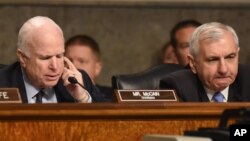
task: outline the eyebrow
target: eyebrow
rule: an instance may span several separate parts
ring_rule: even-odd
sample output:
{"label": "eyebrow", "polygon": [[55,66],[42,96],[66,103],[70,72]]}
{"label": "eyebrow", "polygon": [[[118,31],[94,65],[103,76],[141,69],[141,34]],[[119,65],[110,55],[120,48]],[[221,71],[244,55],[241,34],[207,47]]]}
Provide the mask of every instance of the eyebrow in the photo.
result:
{"label": "eyebrow", "polygon": [[[238,54],[235,52],[228,54],[222,58],[228,58],[232,56],[232,55],[235,56]],[[209,59],[219,59],[221,57],[217,56],[210,56],[206,58],[206,60]]]}
{"label": "eyebrow", "polygon": [[233,56],[231,55],[236,56],[238,54],[234,52],[235,53],[231,53],[225,56],[224,58],[227,58]]}
{"label": "eyebrow", "polygon": [[42,54],[38,55],[38,56],[42,58],[49,58],[54,56],[63,55],[64,55],[64,51],[63,53],[59,53],[54,55],[40,55]]}

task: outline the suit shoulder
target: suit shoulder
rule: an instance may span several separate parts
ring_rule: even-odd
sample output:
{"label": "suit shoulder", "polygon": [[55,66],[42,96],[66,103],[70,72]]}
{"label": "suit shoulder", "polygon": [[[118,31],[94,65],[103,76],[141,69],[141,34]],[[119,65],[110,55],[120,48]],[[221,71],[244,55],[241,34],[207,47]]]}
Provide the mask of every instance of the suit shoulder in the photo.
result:
{"label": "suit shoulder", "polygon": [[20,64],[17,62],[16,63],[6,66],[0,69],[0,78],[8,78],[14,74],[15,73],[19,71],[20,70],[21,70]]}

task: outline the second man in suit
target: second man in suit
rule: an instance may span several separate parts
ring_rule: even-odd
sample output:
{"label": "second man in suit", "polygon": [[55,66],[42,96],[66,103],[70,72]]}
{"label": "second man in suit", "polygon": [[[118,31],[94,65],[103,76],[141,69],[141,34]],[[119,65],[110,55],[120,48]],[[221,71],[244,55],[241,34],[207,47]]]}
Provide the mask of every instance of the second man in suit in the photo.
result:
{"label": "second man in suit", "polygon": [[192,35],[190,42],[190,55],[188,56],[190,63],[191,70],[184,70],[171,74],[167,77],[162,80],[160,88],[175,89],[177,93],[182,101],[196,102],[205,101],[217,102],[240,101],[250,101],[249,88],[247,80],[249,80],[249,67],[240,65],[238,65],[239,51],[239,41],[234,29],[229,26],[215,22],[204,24],[196,29]]}

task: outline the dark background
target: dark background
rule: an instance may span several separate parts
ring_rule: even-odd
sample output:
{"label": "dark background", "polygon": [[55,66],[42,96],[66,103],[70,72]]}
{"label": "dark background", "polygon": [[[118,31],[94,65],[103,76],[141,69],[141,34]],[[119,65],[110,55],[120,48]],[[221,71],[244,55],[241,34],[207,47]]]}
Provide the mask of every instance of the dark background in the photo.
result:
{"label": "dark background", "polygon": [[62,0],[63,1],[31,2],[33,3],[12,1],[8,2],[0,2],[0,63],[5,64],[10,64],[16,60],[16,54],[15,54],[18,30],[27,19],[38,15],[47,16],[51,18],[60,25],[64,32],[66,39],[76,34],[87,34],[93,36],[101,46],[102,56],[104,67],[102,73],[98,80],[99,84],[111,85],[111,76],[117,74],[125,74],[138,72],[156,64],[160,53],[160,49],[165,42],[169,40],[169,32],[176,22],[186,19],[196,19],[202,22],[207,22],[218,21],[232,26],[236,31],[240,40],[240,63],[250,64],[250,39],[250,3],[244,0],[240,0],[233,2],[216,1],[200,2],[169,2],[170,0],[163,0],[159,2],[143,0],[134,1],[130,0],[123,2],[107,2],[103,1],[99,2],[81,2]]}

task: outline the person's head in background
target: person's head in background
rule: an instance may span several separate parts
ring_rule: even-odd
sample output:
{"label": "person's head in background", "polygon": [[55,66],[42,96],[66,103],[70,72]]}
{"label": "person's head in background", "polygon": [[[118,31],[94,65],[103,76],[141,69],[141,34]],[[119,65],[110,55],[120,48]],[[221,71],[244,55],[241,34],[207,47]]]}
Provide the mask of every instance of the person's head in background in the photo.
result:
{"label": "person's head in background", "polygon": [[175,54],[172,44],[169,42],[167,42],[162,48],[161,52],[162,54],[161,59],[162,57],[161,61],[162,59],[162,63],[167,64],[178,64],[178,61]]}
{"label": "person's head in background", "polygon": [[190,55],[188,56],[190,60],[190,66],[193,73],[197,74],[200,79],[205,87],[211,90],[220,91],[224,89],[234,82],[235,79],[238,72],[238,67],[239,45],[239,41],[237,35],[232,27],[216,22],[211,22],[213,23],[208,23],[204,24],[196,29],[191,38],[190,43]]}
{"label": "person's head in background", "polygon": [[96,77],[100,74],[102,68],[101,57],[99,46],[97,42],[91,37],[87,35],[76,35],[67,40],[65,44],[65,56],[69,58],[78,69],[85,70],[90,77],[93,83],[94,85]]}
{"label": "person's head in background", "polygon": [[180,64],[184,66],[188,65],[188,60],[187,56],[189,53],[189,40],[193,32],[197,27],[201,25],[201,23],[195,20],[185,20],[176,24],[172,29],[170,33],[170,37],[171,43],[174,48],[175,53],[178,61],[179,63]]}

